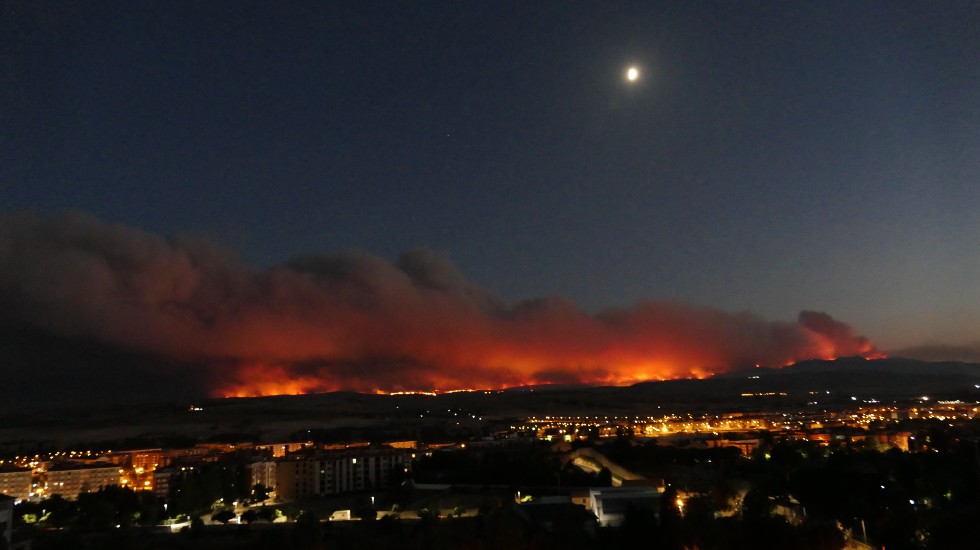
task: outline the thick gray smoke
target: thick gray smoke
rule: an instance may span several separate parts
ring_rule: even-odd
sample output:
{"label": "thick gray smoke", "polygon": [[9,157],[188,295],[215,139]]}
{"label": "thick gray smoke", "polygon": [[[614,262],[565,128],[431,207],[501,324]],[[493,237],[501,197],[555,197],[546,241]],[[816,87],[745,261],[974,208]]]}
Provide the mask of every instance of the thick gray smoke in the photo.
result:
{"label": "thick gray smoke", "polygon": [[549,297],[508,304],[465,278],[445,255],[424,249],[406,251],[393,263],[365,252],[299,256],[284,265],[258,271],[245,266],[217,247],[189,240],[171,239],[75,213],[45,217],[25,214],[0,217],[0,304],[4,327],[20,327],[164,360],[159,364],[191,364],[197,369],[188,373],[213,395],[244,395],[349,389],[369,391],[475,388],[554,382],[626,383],[639,380],[699,376],[753,364],[779,366],[803,359],[872,354],[872,343],[823,312],[802,312],[795,322],[768,321],[750,313],[735,313],[665,301],[644,301],[630,308],[588,314],[566,299]]}

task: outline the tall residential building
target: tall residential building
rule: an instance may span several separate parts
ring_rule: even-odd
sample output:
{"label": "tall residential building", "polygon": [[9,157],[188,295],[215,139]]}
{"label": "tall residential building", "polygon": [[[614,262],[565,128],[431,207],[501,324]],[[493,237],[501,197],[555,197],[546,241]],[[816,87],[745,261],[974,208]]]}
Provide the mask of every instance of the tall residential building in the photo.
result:
{"label": "tall residential building", "polygon": [[277,463],[273,461],[263,461],[246,464],[246,466],[249,476],[249,488],[253,487],[259,483],[269,490],[275,490],[277,482]]}
{"label": "tall residential building", "polygon": [[0,494],[5,494],[13,497],[15,501],[21,501],[28,500],[30,496],[32,484],[32,470],[25,468],[21,468],[10,466],[0,466]]}
{"label": "tall residential building", "polygon": [[50,496],[58,493],[67,500],[75,500],[80,493],[93,492],[110,485],[119,485],[121,472],[118,466],[114,465],[107,466],[87,465],[60,465],[52,468],[47,471],[45,484],[46,494]]}
{"label": "tall residential building", "polygon": [[306,442],[294,442],[284,443],[264,444],[256,445],[254,448],[259,451],[270,452],[274,458],[280,458],[286,456],[287,454],[297,452],[304,449],[311,448],[314,444],[308,441]]}
{"label": "tall residential building", "polygon": [[409,468],[411,454],[401,449],[381,448],[379,449],[361,449],[333,452],[321,452],[290,456],[278,462],[276,490],[279,499],[286,500],[353,491],[384,488],[388,486],[389,475],[393,468]]}
{"label": "tall residential building", "polygon": [[180,470],[175,466],[171,465],[166,467],[158,468],[152,472],[153,478],[153,485],[155,496],[165,499],[169,499],[173,482]]}
{"label": "tall residential building", "polygon": [[160,467],[166,466],[169,462],[169,457],[164,453],[162,449],[156,448],[152,449],[145,449],[121,451],[113,453],[114,463],[130,467],[136,470],[151,472]]}

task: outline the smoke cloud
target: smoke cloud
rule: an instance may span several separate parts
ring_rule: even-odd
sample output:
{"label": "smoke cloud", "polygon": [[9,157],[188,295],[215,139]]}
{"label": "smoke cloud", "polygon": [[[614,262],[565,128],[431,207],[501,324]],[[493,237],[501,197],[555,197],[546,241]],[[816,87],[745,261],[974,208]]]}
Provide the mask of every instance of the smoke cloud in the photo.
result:
{"label": "smoke cloud", "polygon": [[547,296],[510,305],[464,277],[446,255],[426,249],[408,250],[393,263],[364,252],[298,256],[282,266],[259,270],[246,267],[218,247],[189,239],[170,239],[125,226],[110,224],[80,213],[43,217],[25,214],[0,216],[0,319],[6,327],[25,327],[68,338],[83,340],[195,367],[180,374],[200,381],[212,396],[240,396],[339,390],[376,391],[442,390],[572,382],[620,384],[643,380],[703,376],[753,364],[780,366],[804,359],[873,354],[872,343],[826,313],[803,311],[795,322],[767,321],[752,313],[736,313],[666,301],[644,301],[630,308],[588,314],[566,299]]}

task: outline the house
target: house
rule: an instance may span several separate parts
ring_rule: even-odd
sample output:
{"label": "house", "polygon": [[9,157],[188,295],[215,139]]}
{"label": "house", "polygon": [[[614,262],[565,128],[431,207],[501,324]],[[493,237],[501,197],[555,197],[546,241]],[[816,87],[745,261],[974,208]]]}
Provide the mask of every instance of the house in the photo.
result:
{"label": "house", "polygon": [[651,510],[655,515],[659,513],[660,505],[663,494],[655,487],[634,486],[636,487],[615,487],[591,488],[589,494],[590,509],[595,516],[600,527],[615,527],[622,524],[629,510]]}

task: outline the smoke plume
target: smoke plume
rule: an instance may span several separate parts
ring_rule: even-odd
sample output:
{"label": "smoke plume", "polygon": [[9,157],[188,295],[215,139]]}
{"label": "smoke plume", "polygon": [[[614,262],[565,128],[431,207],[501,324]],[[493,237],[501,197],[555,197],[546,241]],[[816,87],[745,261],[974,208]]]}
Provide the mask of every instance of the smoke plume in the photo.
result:
{"label": "smoke plume", "polygon": [[348,389],[362,391],[445,390],[562,382],[622,384],[641,380],[698,377],[753,364],[780,366],[804,359],[871,354],[872,343],[826,313],[803,311],[795,322],[768,321],[750,313],[736,313],[666,301],[645,301],[626,309],[610,309],[591,315],[564,298],[548,297],[509,304],[465,278],[445,255],[425,249],[408,250],[393,263],[364,252],[298,256],[284,265],[260,270],[249,268],[219,248],[192,240],[167,238],[75,213],[46,217],[25,214],[0,217],[0,317],[6,327],[21,327],[167,360],[161,364],[194,365],[179,375],[199,380],[213,396],[241,396]]}

